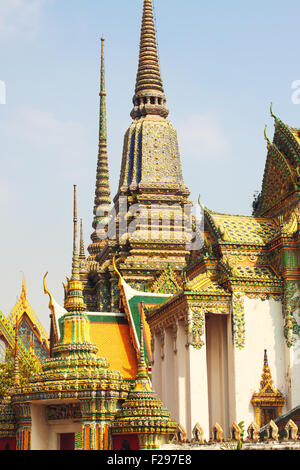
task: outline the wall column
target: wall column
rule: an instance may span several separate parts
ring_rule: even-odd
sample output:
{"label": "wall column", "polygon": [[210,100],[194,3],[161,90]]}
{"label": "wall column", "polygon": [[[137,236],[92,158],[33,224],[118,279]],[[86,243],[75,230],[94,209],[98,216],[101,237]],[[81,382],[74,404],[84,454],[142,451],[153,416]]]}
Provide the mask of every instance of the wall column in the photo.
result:
{"label": "wall column", "polygon": [[103,421],[100,415],[106,412],[109,415],[114,412],[116,402],[111,401],[105,402],[105,399],[91,399],[89,400],[83,400],[81,408],[82,412],[82,450],[110,450],[112,446],[112,442],[110,430],[110,419]]}
{"label": "wall column", "polygon": [[[191,310],[189,310],[188,316],[185,327],[186,327],[185,335],[186,363],[187,371],[186,375],[187,379],[186,387],[187,393],[187,420],[186,429],[188,438],[192,438],[192,430],[197,422],[200,424],[204,431],[204,436],[208,441],[209,437],[209,411],[208,390],[206,349],[205,345],[199,346],[195,345],[192,329],[193,323],[193,314]],[[204,320],[202,327],[203,334],[202,339],[205,339],[205,322]]]}
{"label": "wall column", "polygon": [[188,401],[187,378],[186,355],[186,337],[184,323],[179,321],[178,325],[177,340],[177,353],[175,357],[175,368],[177,371],[177,384],[176,388],[177,404],[177,414],[176,418],[179,424],[181,424],[186,430],[187,426],[187,405]]}
{"label": "wall column", "polygon": [[153,359],[152,364],[152,382],[153,388],[158,395],[160,398],[161,396],[161,376],[162,378],[161,371],[161,355],[160,340],[160,336],[159,332],[155,331],[152,334],[152,355]]}
{"label": "wall column", "polygon": [[174,402],[174,407],[173,411],[174,415],[172,417],[179,423],[179,359],[178,346],[179,324],[177,319],[173,326],[172,330],[173,348],[173,373],[172,392],[174,396],[173,400]]}
{"label": "wall column", "polygon": [[160,331],[160,339],[161,353],[160,351],[161,357],[161,395],[160,397],[164,405],[166,406],[167,392],[168,385],[167,384],[167,374],[166,361],[165,340],[166,334],[165,329],[162,328]]}
{"label": "wall column", "polygon": [[16,450],[31,450],[31,411],[29,403],[21,403],[16,406],[17,416],[17,427],[16,446]]}
{"label": "wall column", "polygon": [[165,391],[165,399],[164,403],[167,408],[170,412],[171,416],[174,417],[176,408],[174,392],[174,347],[173,332],[172,328],[167,328],[165,331],[165,374],[166,378]]}

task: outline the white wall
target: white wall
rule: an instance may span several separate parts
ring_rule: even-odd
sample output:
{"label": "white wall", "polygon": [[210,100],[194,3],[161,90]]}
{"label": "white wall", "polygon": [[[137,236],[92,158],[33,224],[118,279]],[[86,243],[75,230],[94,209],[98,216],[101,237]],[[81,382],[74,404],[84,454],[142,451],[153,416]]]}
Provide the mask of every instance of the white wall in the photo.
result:
{"label": "white wall", "polygon": [[152,351],[153,358],[152,371],[152,386],[155,392],[160,396],[161,396],[161,348],[159,335],[156,333],[151,333],[154,334],[153,343],[154,351]]}
{"label": "white wall", "polygon": [[[260,387],[261,375],[263,370],[264,350],[267,349],[268,356],[268,360],[274,384],[283,395],[287,395],[286,373],[287,371],[285,338],[284,340],[283,328],[282,307],[280,301],[276,301],[271,298],[269,300],[251,299],[244,297],[245,320],[246,337],[245,338],[245,347],[241,350],[234,347],[235,395],[236,417],[237,422],[244,421],[246,426],[255,420],[255,416],[253,407],[250,401],[254,392],[258,392]],[[282,410],[285,411],[286,407]]]}
{"label": "white wall", "polygon": [[82,431],[82,427],[81,423],[66,422],[62,423],[58,422],[54,424],[49,424],[46,417],[46,407],[42,405],[31,404],[31,416],[32,420],[31,437],[31,450],[59,450],[60,446],[60,434],[69,433],[77,433]]}
{"label": "white wall", "polygon": [[58,437],[56,433],[51,430],[48,424],[46,417],[46,411],[45,406],[31,404],[31,417],[32,421],[31,436],[31,450],[58,450],[59,448]]}
{"label": "white wall", "polygon": [[290,374],[289,378],[290,390],[290,408],[292,409],[300,404],[300,337],[291,348],[287,348],[288,352],[287,354],[290,360]]}

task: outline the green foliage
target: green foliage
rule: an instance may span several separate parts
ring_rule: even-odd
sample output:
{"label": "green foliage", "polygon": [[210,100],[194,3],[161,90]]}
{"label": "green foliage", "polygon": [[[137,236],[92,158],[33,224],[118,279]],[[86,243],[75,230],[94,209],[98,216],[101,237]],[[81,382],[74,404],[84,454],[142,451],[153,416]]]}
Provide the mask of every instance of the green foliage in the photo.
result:
{"label": "green foliage", "polygon": [[241,421],[238,425],[239,429],[240,427],[241,433],[241,438],[238,443],[237,448],[237,450],[241,450],[243,445],[243,439],[245,431],[244,423],[245,425],[244,421]]}
{"label": "green foliage", "polygon": [[[4,364],[0,364],[0,401],[10,396],[12,390],[14,386],[14,355],[12,350],[6,349],[6,361]],[[21,357],[19,357],[19,369],[20,385],[25,385],[29,380],[32,375],[38,371],[38,365],[33,361],[27,362]]]}
{"label": "green foliage", "polygon": [[242,450],[243,444],[243,439],[245,431],[244,422],[245,421],[241,421],[238,425],[241,431],[241,439],[237,442],[233,440],[228,441],[222,444],[221,449],[222,450]]}

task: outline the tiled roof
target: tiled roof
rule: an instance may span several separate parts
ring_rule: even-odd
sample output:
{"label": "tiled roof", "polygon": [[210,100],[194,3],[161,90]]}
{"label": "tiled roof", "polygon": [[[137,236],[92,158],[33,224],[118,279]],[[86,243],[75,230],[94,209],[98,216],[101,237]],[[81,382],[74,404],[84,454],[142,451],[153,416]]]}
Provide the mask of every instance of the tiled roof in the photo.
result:
{"label": "tiled roof", "polygon": [[264,245],[276,237],[280,232],[280,228],[273,218],[258,218],[250,216],[230,215],[226,215],[209,212],[210,215],[216,227],[220,229],[223,234],[223,240],[230,243],[247,244]]}

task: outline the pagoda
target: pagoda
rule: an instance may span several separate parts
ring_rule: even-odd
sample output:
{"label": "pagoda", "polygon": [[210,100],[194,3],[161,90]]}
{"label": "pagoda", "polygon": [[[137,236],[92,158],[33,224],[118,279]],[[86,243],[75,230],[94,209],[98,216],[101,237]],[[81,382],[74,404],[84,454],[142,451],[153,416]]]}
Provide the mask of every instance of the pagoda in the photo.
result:
{"label": "pagoda", "polygon": [[119,270],[126,281],[132,287],[144,291],[169,266],[178,274],[185,266],[192,235],[191,224],[191,203],[188,199],[190,193],[183,180],[180,155],[176,131],[167,118],[169,113],[160,72],[152,0],[144,0],[138,69],[131,116],[133,121],[125,134],[121,170],[118,190],[111,207],[108,167],[107,146],[106,101],[104,66],[104,52],[102,40],[101,69],[99,147],[96,182],[92,242],[88,248],[89,255],[81,276],[84,286],[85,301],[91,311],[120,311],[120,293],[118,287],[118,280],[112,265],[112,258],[116,255]]}

